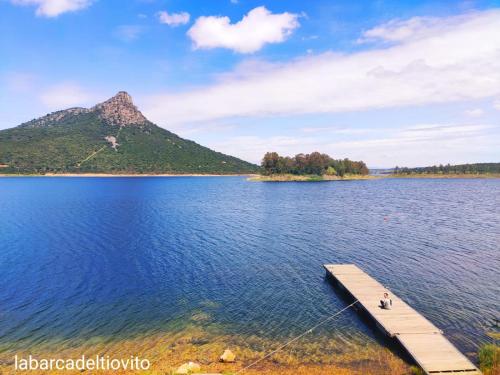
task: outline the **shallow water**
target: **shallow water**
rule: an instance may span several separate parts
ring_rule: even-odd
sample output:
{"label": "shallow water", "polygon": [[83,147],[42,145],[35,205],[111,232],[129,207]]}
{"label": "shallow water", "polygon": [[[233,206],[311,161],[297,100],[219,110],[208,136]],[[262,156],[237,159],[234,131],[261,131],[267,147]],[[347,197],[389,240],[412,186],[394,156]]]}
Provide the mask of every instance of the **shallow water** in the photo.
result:
{"label": "shallow water", "polygon": [[[228,334],[249,335],[279,339],[299,333],[347,304],[324,279],[323,263],[356,263],[386,285],[436,324],[462,351],[474,351],[491,327],[492,318],[499,315],[500,270],[500,180],[424,179],[393,179],[316,183],[267,183],[247,182],[243,177],[113,178],[26,178],[0,178],[0,350],[28,348],[50,342],[86,341],[96,337],[119,339],[147,333],[180,330],[189,321],[214,326]],[[374,333],[354,311],[347,311],[343,316],[315,333],[349,343],[374,338]]]}

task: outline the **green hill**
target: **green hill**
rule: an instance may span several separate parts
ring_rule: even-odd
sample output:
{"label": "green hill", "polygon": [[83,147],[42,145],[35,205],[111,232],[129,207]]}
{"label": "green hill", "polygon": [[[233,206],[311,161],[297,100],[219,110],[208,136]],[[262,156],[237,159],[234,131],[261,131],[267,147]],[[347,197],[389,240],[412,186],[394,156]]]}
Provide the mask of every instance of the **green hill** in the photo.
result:
{"label": "green hill", "polygon": [[217,152],[189,140],[184,139],[148,121],[134,105],[130,96],[123,91],[112,98],[89,109],[81,108],[73,108],[56,112],[13,128],[0,131],[0,173],[42,174],[47,173],[76,173],[147,174],[175,173],[184,174],[227,174],[252,173],[257,171],[257,166],[234,157]]}

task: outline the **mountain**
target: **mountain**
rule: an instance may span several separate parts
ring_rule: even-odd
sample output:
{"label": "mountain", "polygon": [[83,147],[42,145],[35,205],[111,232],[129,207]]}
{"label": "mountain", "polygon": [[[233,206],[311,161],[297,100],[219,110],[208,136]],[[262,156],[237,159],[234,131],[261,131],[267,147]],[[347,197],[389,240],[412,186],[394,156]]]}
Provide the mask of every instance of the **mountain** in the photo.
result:
{"label": "mountain", "polygon": [[0,173],[42,174],[47,173],[108,173],[117,174],[124,173],[139,174],[143,173],[220,174],[252,173],[258,170],[257,166],[237,158],[214,151],[189,140],[184,139],[148,121],[134,104],[129,94],[125,92],[120,92],[112,98],[91,108],[72,108],[55,112],[12,128],[0,131]]}

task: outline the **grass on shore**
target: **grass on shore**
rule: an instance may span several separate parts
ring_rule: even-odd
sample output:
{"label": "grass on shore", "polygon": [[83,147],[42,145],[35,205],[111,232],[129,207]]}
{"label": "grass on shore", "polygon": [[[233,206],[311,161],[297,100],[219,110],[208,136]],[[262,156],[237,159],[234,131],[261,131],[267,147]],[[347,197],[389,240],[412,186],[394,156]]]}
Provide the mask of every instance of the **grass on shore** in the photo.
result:
{"label": "grass on shore", "polygon": [[272,182],[305,182],[328,181],[337,181],[360,180],[365,180],[376,179],[377,177],[369,175],[345,175],[344,177],[324,175],[323,176],[317,175],[305,175],[283,174],[277,174],[273,175],[258,175],[248,178],[249,181]]}
{"label": "grass on shore", "polygon": [[484,344],[479,350],[478,357],[479,355],[479,364],[480,368],[484,375],[500,375],[500,346],[495,344]]}

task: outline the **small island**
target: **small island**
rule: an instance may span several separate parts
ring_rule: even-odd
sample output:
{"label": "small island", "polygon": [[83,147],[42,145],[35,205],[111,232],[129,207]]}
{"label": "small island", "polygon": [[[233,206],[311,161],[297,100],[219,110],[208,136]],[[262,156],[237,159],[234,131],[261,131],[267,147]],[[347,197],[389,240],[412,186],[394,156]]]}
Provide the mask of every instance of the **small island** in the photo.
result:
{"label": "small island", "polygon": [[309,154],[298,154],[293,157],[281,156],[275,152],[269,152],[264,155],[261,165],[261,174],[248,180],[253,181],[285,182],[290,181],[303,181],[307,182],[318,181],[353,180],[370,179],[375,177],[369,175],[369,171],[366,165],[363,161],[352,161],[348,159],[334,159],[328,155],[317,152],[313,152]]}

